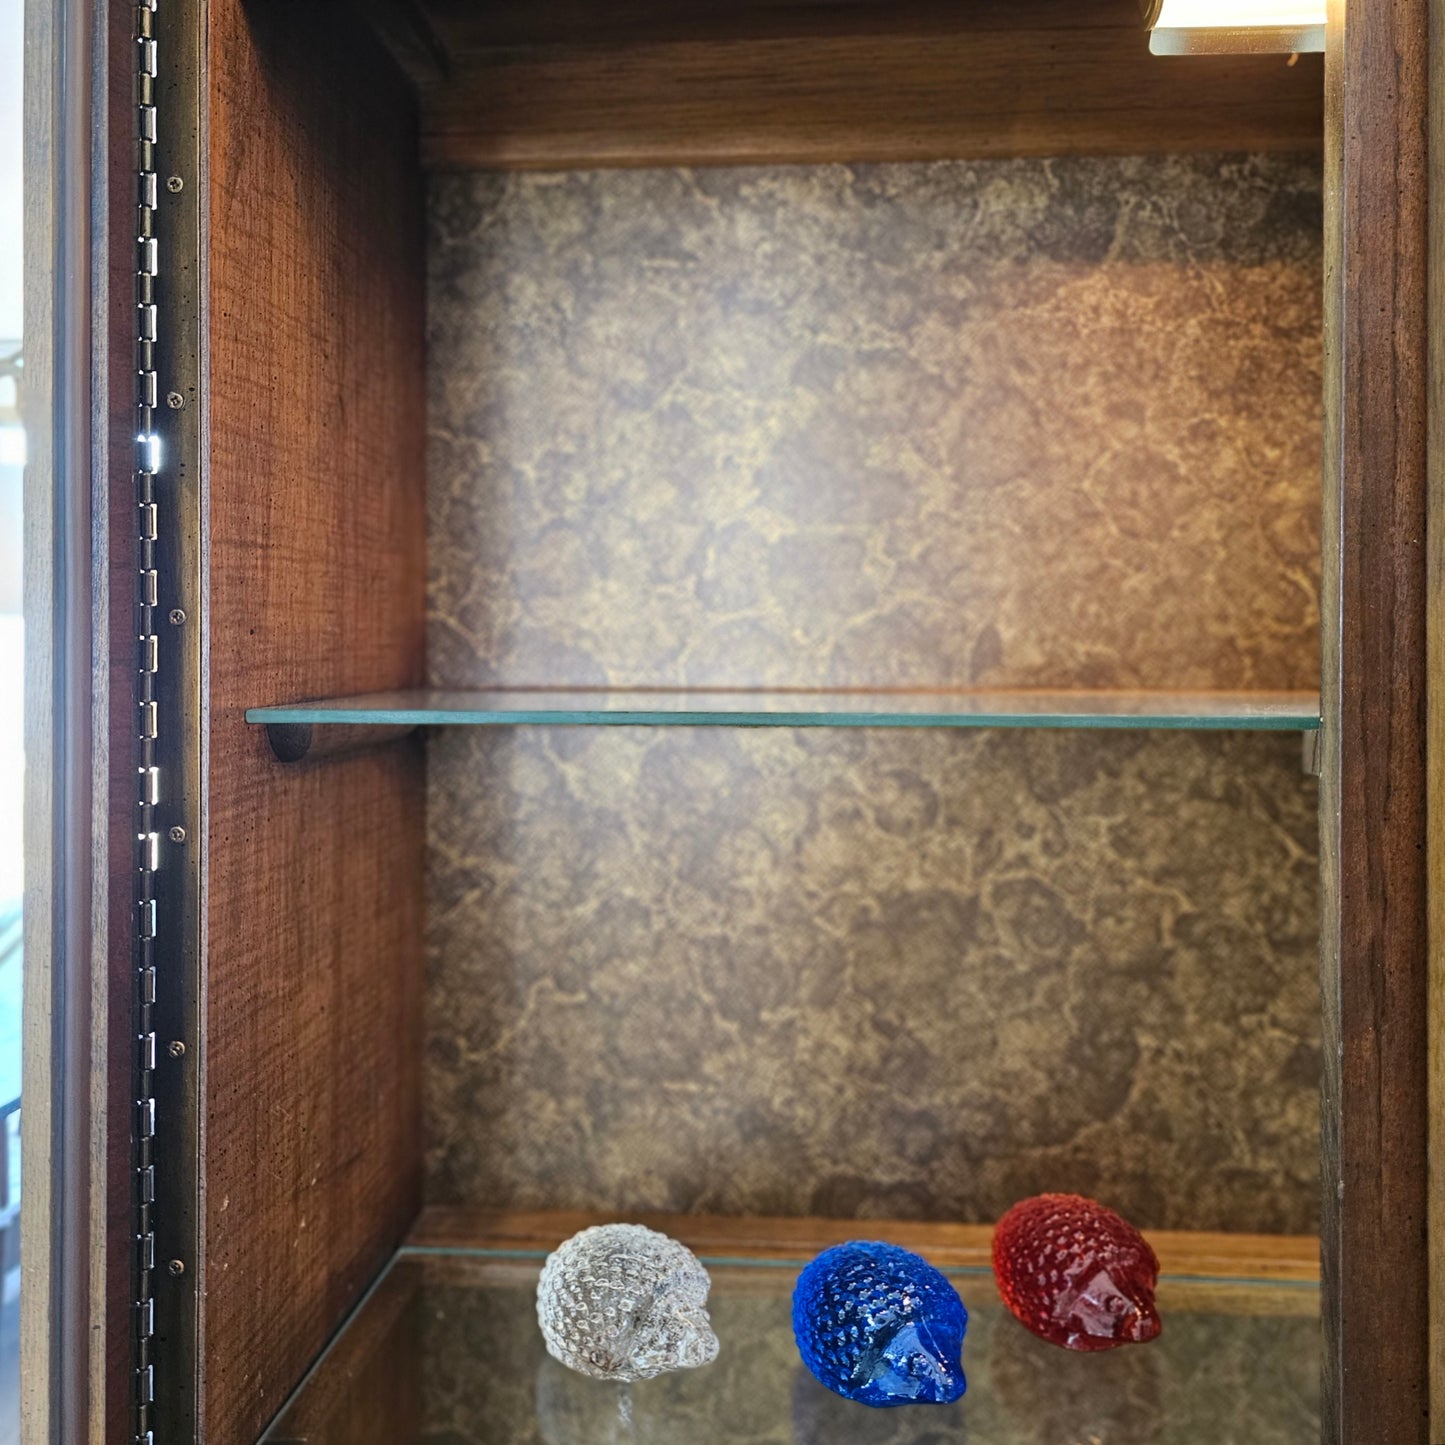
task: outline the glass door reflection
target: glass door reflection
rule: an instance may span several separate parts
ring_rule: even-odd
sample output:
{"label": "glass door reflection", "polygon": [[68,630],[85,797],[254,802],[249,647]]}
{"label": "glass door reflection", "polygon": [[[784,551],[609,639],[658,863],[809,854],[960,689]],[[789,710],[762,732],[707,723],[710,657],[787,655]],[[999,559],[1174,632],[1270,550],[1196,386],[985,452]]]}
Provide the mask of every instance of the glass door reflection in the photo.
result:
{"label": "glass door reflection", "polygon": [[26,449],[19,408],[21,362],[22,258],[21,76],[23,51],[23,0],[0,0],[0,1445],[12,1445],[19,1440],[19,1271],[22,837],[23,723],[23,625],[21,615],[21,492]]}

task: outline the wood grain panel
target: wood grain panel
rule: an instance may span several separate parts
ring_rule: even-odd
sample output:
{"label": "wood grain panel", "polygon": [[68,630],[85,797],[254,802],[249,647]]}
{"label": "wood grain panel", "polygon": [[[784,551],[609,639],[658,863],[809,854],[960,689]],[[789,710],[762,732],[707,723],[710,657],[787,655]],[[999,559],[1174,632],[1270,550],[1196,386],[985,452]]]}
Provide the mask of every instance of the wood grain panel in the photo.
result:
{"label": "wood grain panel", "polygon": [[[601,7],[592,0],[554,0],[541,6],[533,0],[496,0],[480,7],[474,0],[419,0],[439,37],[453,55],[486,47],[680,40],[704,41],[749,38],[817,39],[821,36],[946,33],[966,26],[969,30],[1126,29],[1139,38],[1144,32],[1135,0],[968,0],[896,0],[887,6],[876,0],[738,0],[722,6],[707,0],[618,0]],[[417,0],[387,0],[394,5]]]}
{"label": "wood grain panel", "polygon": [[391,1445],[407,1445],[419,1439],[422,1419],[422,1303],[414,1275],[393,1269],[384,1277],[326,1357],[325,1363],[267,1435],[264,1445],[355,1445],[362,1441],[384,1441]]}
{"label": "wood grain panel", "polygon": [[1421,1445],[1431,1434],[1427,1417],[1426,926],[1425,586],[1427,197],[1425,139],[1428,7],[1423,0],[1356,0],[1332,7],[1327,105],[1327,317],[1322,822],[1325,1063],[1323,1272],[1326,1339],[1325,1440],[1334,1445]]}
{"label": "wood grain panel", "polygon": [[736,164],[1228,149],[1306,149],[1320,144],[1322,68],[1314,56],[1288,68],[1281,57],[1153,58],[1133,0],[1075,6],[1034,2],[1019,6],[817,4],[667,9],[640,3],[583,18],[575,7],[430,7],[434,24],[452,56],[449,76],[423,89],[424,155],[434,164],[558,168],[610,165]]}
{"label": "wood grain panel", "polygon": [[205,1099],[206,1427],[211,1440],[254,1440],[388,1255],[418,1209],[423,767],[419,749],[404,745],[292,770],[277,765],[262,730],[243,723],[247,704],[418,683],[423,676],[422,243],[412,102],[395,68],[340,4],[305,6],[220,0],[210,5],[210,697],[208,1045]]}
{"label": "wood grain panel", "polygon": [[[990,1267],[993,1226],[873,1220],[835,1220],[815,1218],[745,1218],[674,1214],[646,1214],[628,1219],[674,1236],[703,1257],[756,1260],[804,1260],[832,1245],[861,1237],[882,1238],[924,1254],[941,1267]],[[1308,1282],[1318,1278],[1318,1242],[1312,1237],[1148,1231],[1164,1273],[1189,1277]],[[610,1217],[581,1211],[501,1211],[433,1206],[426,1208],[406,1241],[408,1247],[435,1249],[485,1249],[519,1251],[549,1251],[581,1229],[611,1221]]]}
{"label": "wood grain panel", "polygon": [[[1432,285],[1428,299],[1429,363],[1427,658],[1428,859],[1431,879],[1445,879],[1445,407],[1439,402],[1445,378],[1445,287]],[[1430,1418],[1432,1443],[1445,1440],[1445,889],[1438,881],[1429,889],[1429,1163]],[[1430,272],[1433,277],[1445,276],[1445,100],[1445,67],[1437,60],[1445,51],[1445,7],[1430,7],[1431,51],[1429,110]]]}

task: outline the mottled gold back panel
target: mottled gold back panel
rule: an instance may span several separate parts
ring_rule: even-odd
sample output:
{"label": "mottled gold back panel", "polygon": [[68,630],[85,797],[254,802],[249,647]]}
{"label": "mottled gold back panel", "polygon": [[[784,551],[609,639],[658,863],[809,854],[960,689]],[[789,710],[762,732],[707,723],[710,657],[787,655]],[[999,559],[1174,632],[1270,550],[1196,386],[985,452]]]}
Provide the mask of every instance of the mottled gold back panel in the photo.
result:
{"label": "mottled gold back panel", "polygon": [[441,733],[432,745],[431,860],[430,1199],[504,1206],[991,1220],[1018,1197],[1047,1187],[1097,1192],[1153,1227],[1309,1231],[1316,1213],[1318,1057],[1316,796],[1290,735],[552,730]]}
{"label": "mottled gold back panel", "polygon": [[[1317,680],[1321,224],[1316,159],[1196,157],[741,171],[435,177],[431,199],[431,682],[440,685],[1028,686],[1303,687]],[[1316,1221],[1318,1033],[1315,796],[1294,736],[531,730],[439,733],[430,750],[429,1197],[494,1205],[986,1219],[1040,1188],[1088,1189],[1156,1227],[1309,1231]]]}
{"label": "mottled gold back panel", "polygon": [[1157,158],[727,171],[435,176],[431,196],[431,675],[446,685],[1311,687],[1317,676],[1321,357],[1320,188],[1318,158]]}

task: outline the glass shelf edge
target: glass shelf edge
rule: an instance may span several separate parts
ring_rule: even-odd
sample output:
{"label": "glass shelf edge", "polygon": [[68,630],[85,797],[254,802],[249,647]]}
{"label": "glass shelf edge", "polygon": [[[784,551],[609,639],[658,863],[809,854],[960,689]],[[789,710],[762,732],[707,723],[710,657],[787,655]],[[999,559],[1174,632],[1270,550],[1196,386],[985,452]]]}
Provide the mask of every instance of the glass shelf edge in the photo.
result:
{"label": "glass shelf edge", "polygon": [[1322,727],[1319,714],[1305,711],[1254,712],[1247,709],[1214,713],[1071,711],[1049,712],[950,712],[945,710],[908,713],[881,711],[794,710],[773,712],[693,708],[675,711],[647,709],[476,708],[347,707],[339,703],[310,706],[297,704],[250,708],[245,713],[246,722],[259,725],[364,726],[681,726],[809,728],[816,727],[885,728],[1025,728],[1075,730],[1139,730],[1316,732]]}

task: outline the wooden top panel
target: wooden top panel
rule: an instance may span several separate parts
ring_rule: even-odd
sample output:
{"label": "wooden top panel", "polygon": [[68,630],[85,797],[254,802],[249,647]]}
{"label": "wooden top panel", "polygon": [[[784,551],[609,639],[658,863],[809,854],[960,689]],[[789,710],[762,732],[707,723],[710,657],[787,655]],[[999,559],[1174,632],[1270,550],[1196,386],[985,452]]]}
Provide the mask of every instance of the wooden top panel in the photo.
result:
{"label": "wooden top panel", "polygon": [[1141,28],[1139,7],[1130,0],[946,0],[900,0],[886,6],[877,0],[743,0],[719,6],[714,0],[622,0],[599,7],[594,0],[557,0],[539,5],[533,0],[499,0],[479,7],[474,0],[421,0],[419,7],[443,43],[453,54],[489,47],[621,42],[779,38],[957,31],[962,25],[971,30],[1024,31],[1047,29]]}
{"label": "wooden top panel", "polygon": [[1318,56],[1287,65],[1285,57],[1153,58],[1135,0],[1095,0],[1078,6],[1039,0],[961,5],[922,0],[886,5],[867,0],[718,7],[651,3],[474,6],[455,0],[429,0],[424,9],[447,65],[423,79],[423,158],[433,165],[533,168],[902,160],[1053,154],[1316,148],[1322,139],[1322,65]]}

